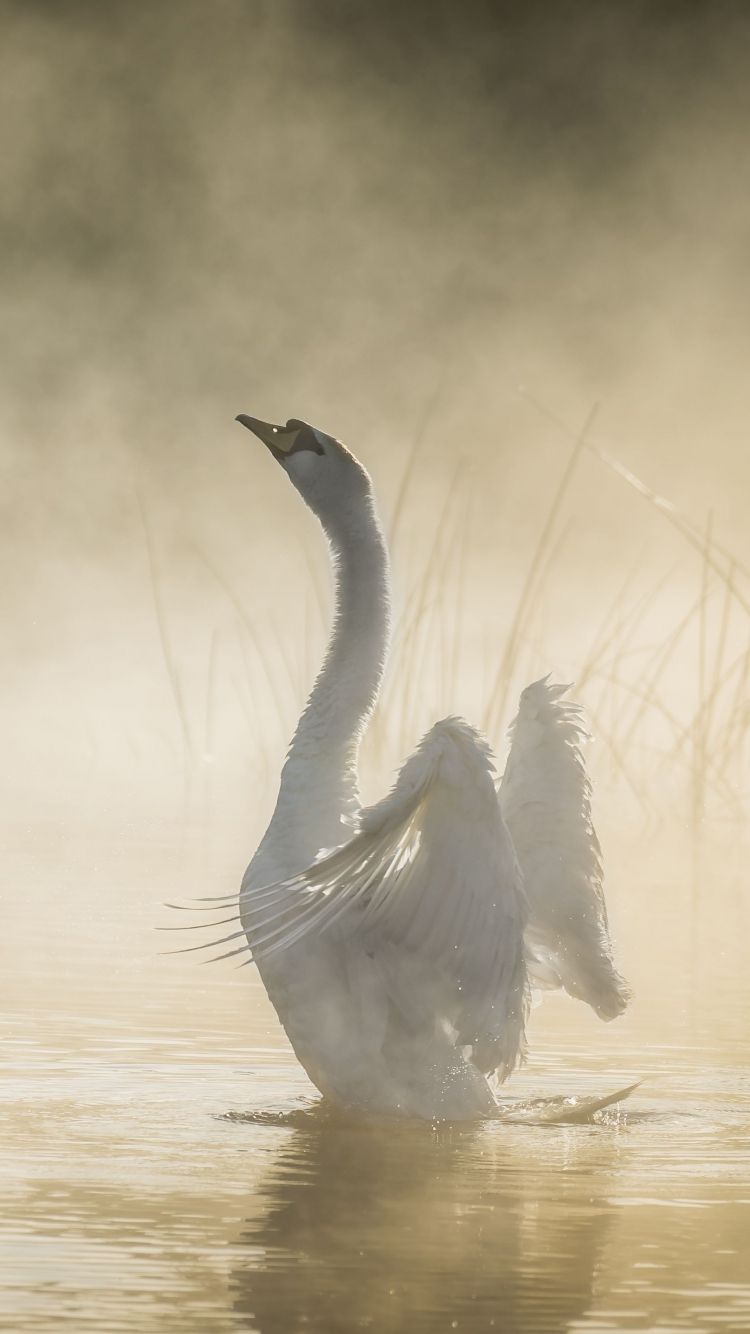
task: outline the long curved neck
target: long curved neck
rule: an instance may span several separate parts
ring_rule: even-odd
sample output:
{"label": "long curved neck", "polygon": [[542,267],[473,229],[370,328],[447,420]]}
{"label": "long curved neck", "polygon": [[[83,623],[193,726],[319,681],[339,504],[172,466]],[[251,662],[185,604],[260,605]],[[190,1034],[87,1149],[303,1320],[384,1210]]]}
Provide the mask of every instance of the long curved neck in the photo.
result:
{"label": "long curved neck", "polygon": [[281,839],[292,860],[306,863],[323,847],[334,846],[351,833],[345,819],[358,811],[357,759],[360,741],[377,699],[387,654],[390,612],[390,586],[388,556],[383,532],[370,497],[354,514],[344,516],[326,528],[331,551],[335,581],[335,615],[325,659],[297,727],[281,776],[280,791],[267,837]]}

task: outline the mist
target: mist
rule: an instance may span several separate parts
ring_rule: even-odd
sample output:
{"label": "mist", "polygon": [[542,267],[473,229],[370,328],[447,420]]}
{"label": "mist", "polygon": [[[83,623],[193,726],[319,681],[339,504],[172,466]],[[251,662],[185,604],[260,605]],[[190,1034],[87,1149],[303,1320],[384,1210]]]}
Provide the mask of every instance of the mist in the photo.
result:
{"label": "mist", "polygon": [[[729,0],[525,1],[228,0],[103,4],[90,0],[6,0],[0,8],[1,280],[0,422],[5,892],[2,938],[5,1143],[11,1174],[0,1243],[10,1281],[0,1288],[0,1319],[35,1334],[70,1320],[77,1332],[270,1330],[303,1317],[311,1329],[489,1327],[526,1331],[638,1327],[744,1328],[748,1090],[747,804],[750,656],[748,287],[750,10]],[[459,713],[485,731],[502,766],[520,689],[545,674],[573,683],[593,735],[586,749],[616,957],[636,997],[624,1018],[606,1026],[569,997],[550,997],[529,1017],[529,1062],[509,1086],[532,1122],[467,1128],[341,1123],[316,1099],[254,971],[163,956],[169,902],[233,894],[275,804],[280,765],[325,647],[332,604],[328,553],[320,531],[269,453],[233,418],[304,419],[347,443],[371,474],[392,554],[395,634],[382,697],[362,749],[363,796],[376,799],[435,719]],[[552,1124],[558,1108],[642,1079],[641,1089],[584,1124]]]}
{"label": "mist", "polygon": [[[598,404],[593,440],[676,504],[742,555],[745,527],[747,382],[745,137],[749,24],[737,6],[633,5],[437,5],[249,3],[202,5],[9,4],[3,17],[3,268],[2,447],[5,512],[2,539],[8,677],[3,708],[13,788],[31,761],[30,795],[50,787],[49,768],[118,774],[129,746],[150,764],[160,728],[180,767],[181,740],[156,626],[141,511],[147,509],[186,713],[203,712],[212,632],[231,637],[236,616],[205,562],[220,570],[261,632],[272,610],[285,655],[299,662],[294,712],[324,636],[315,622],[309,651],[293,641],[311,570],[325,590],[325,555],[306,517],[232,421],[236,411],[316,421],[354,447],[373,474],[387,523],[414,441],[422,441],[405,513],[409,540],[395,568],[405,598],[456,477],[472,510],[472,588],[463,592],[465,635],[506,634],[513,601],[571,443],[557,422],[576,432]],[[588,457],[576,477],[548,620],[565,592],[568,626],[550,626],[545,670],[577,671],[575,645],[599,622],[644,543],[652,570],[676,564],[675,588],[696,573],[629,490]],[[284,606],[256,571],[272,565],[284,587]]]}

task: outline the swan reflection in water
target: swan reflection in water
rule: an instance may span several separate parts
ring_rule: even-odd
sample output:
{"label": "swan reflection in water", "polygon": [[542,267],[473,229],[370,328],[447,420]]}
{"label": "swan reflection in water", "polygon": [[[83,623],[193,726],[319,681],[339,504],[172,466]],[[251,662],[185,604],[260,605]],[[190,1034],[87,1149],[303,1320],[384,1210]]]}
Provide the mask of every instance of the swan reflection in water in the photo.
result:
{"label": "swan reflection in water", "polygon": [[594,1276],[606,1238],[616,1132],[568,1128],[452,1127],[443,1131],[409,1123],[357,1123],[319,1108],[300,1119],[259,1188],[262,1216],[248,1218],[236,1244],[247,1251],[231,1271],[231,1298],[237,1328],[279,1334],[303,1329],[328,1334],[365,1328],[376,1330],[495,1329],[520,1334],[563,1330],[590,1307]]}

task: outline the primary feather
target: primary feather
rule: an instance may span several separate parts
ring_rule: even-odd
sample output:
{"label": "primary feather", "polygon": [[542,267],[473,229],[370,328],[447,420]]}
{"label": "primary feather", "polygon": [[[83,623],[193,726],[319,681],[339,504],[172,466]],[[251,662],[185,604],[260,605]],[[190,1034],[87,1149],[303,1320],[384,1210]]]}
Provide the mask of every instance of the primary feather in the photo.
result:
{"label": "primary feather", "polygon": [[612,1019],[623,1011],[629,999],[629,990],[614,964],[602,883],[601,851],[591,816],[591,789],[580,744],[587,738],[579,707],[563,698],[569,687],[552,684],[546,677],[523,690],[517,716],[510,728],[512,745],[500,789],[501,806],[523,874],[530,911],[526,935],[528,967],[532,982],[541,987],[559,987],[590,1004],[602,1019]]}

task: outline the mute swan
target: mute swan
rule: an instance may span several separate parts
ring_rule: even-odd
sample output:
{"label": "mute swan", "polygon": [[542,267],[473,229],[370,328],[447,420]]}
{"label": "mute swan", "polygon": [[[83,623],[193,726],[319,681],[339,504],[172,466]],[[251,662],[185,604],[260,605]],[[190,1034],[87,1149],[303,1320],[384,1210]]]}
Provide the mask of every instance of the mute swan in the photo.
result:
{"label": "mute swan", "polygon": [[330,544],[336,585],[335,619],[324,662],[290,744],[273,817],[241,884],[239,929],[215,944],[246,936],[237,953],[249,951],[304,1070],[322,1093],[341,1103],[373,1112],[461,1120],[498,1115],[492,1084],[507,1077],[522,1056],[529,986],[562,987],[608,1020],[623,1012],[629,993],[613,962],[601,881],[600,851],[590,814],[590,788],[579,745],[584,734],[578,706],[563,700],[566,688],[541,680],[524,690],[513,726],[510,757],[499,785],[489,745],[472,726],[455,716],[436,723],[401,769],[391,793],[369,808],[360,808],[357,785],[357,749],[379,693],[388,646],[390,602],[388,554],[367,471],[342,443],[299,419],[279,427],[241,414],[237,419],[263,442],[321,524]]}

